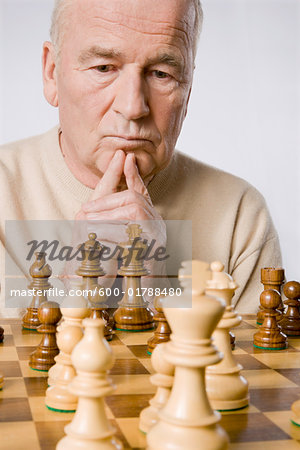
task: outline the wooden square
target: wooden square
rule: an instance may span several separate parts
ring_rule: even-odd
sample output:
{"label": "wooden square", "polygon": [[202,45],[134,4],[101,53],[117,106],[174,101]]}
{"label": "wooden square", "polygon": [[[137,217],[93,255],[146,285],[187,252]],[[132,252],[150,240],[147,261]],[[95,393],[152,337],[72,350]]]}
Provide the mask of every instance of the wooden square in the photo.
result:
{"label": "wooden square", "polygon": [[28,421],[32,420],[32,416],[28,400],[27,398],[6,398],[4,399],[0,399],[0,422],[11,422]]}
{"label": "wooden square", "polygon": [[39,396],[45,396],[45,392],[48,386],[48,379],[45,377],[25,377],[24,380],[27,391],[28,396],[34,397]]}
{"label": "wooden square", "polygon": [[116,418],[129,417],[136,417],[140,415],[141,410],[149,405],[149,400],[154,396],[147,394],[140,395],[117,395],[109,396],[105,399],[107,404]]}
{"label": "wooden square", "polygon": [[279,411],[290,410],[292,403],[299,398],[300,392],[300,388],[291,388],[255,389],[251,390],[250,395],[251,403],[258,408],[261,412],[275,411]]}
{"label": "wooden square", "polygon": [[22,374],[19,361],[1,361],[0,365],[0,369],[2,374],[5,378],[8,377],[18,377],[22,376]]}
{"label": "wooden square", "polygon": [[151,354],[150,356],[147,352],[148,345],[129,345],[128,347],[134,355],[138,358],[151,358]]}
{"label": "wooden square", "polygon": [[113,367],[110,371],[111,376],[112,375],[137,374],[149,374],[148,370],[136,359],[117,359]]}
{"label": "wooden square", "polygon": [[234,416],[228,415],[224,415],[221,420],[220,425],[225,429],[229,436],[230,442],[245,442],[243,441],[252,442],[266,440],[273,440],[288,439],[289,437],[284,431],[279,428],[261,413],[254,413],[249,415],[243,414],[235,414]]}
{"label": "wooden square", "polygon": [[20,360],[29,360],[30,355],[36,350],[36,346],[27,346],[23,347],[16,347],[17,352]]}

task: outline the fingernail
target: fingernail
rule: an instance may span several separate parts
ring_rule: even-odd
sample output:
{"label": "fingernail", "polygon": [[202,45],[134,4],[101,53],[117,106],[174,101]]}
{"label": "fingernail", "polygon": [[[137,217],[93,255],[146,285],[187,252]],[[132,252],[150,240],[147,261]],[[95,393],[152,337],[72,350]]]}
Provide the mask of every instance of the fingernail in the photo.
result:
{"label": "fingernail", "polygon": [[122,150],[117,150],[114,156],[114,159],[118,159],[122,156],[123,152]]}

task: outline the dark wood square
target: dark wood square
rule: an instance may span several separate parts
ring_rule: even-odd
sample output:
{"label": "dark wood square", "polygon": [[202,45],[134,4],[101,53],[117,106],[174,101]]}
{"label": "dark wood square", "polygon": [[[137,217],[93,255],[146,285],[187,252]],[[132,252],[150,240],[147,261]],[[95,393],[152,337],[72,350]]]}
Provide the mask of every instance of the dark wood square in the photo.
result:
{"label": "dark wood square", "polygon": [[22,374],[19,362],[17,361],[1,361],[0,364],[0,370],[3,376],[6,377],[22,377]]}
{"label": "dark wood square", "polygon": [[131,417],[138,417],[142,409],[149,406],[149,400],[154,396],[150,394],[129,395],[123,394],[125,395],[120,395],[108,396],[105,400],[107,404],[113,413],[116,418]]}
{"label": "dark wood square", "polygon": [[251,413],[249,414],[241,414],[223,415],[220,424],[224,428],[228,434],[230,442],[249,442],[273,440],[279,440],[290,439],[290,437],[261,413]]}
{"label": "dark wood square", "polygon": [[2,347],[10,347],[14,345],[14,340],[13,335],[7,334],[5,336],[4,334],[4,339],[2,343],[0,343],[0,350],[1,348]]}
{"label": "dark wood square", "polygon": [[276,369],[276,371],[291,381],[300,386],[300,370],[298,369]]}
{"label": "dark wood square", "polygon": [[300,392],[300,388],[272,388],[268,389],[250,389],[250,402],[255,406],[262,412],[281,411],[290,410],[292,403],[299,398]]}
{"label": "dark wood square", "polygon": [[136,357],[141,358],[151,358],[151,354],[150,356],[147,352],[148,345],[130,345],[128,347]]}
{"label": "dark wood square", "polygon": [[0,422],[9,422],[28,421],[32,421],[32,416],[28,400],[27,398],[4,398],[0,400]]}
{"label": "dark wood square", "polygon": [[29,360],[30,355],[35,351],[37,347],[35,346],[27,346],[25,347],[16,347],[17,353],[20,360]]}
{"label": "dark wood square", "polygon": [[243,369],[248,370],[253,370],[268,369],[269,367],[256,359],[256,358],[250,355],[244,354],[236,354],[238,355],[234,355],[235,360],[242,365]]}
{"label": "dark wood square", "polygon": [[40,444],[41,450],[51,450],[55,449],[58,442],[65,435],[64,428],[70,421],[56,421],[50,422],[35,422],[35,426],[37,431],[38,437]]}
{"label": "dark wood square", "polygon": [[45,396],[45,392],[48,386],[48,381],[47,377],[27,377],[29,378],[24,378],[24,380],[28,396]]}
{"label": "dark wood square", "polygon": [[122,375],[141,374],[149,374],[149,372],[142,364],[139,360],[135,359],[117,359],[113,367],[110,371],[111,376],[112,375]]}

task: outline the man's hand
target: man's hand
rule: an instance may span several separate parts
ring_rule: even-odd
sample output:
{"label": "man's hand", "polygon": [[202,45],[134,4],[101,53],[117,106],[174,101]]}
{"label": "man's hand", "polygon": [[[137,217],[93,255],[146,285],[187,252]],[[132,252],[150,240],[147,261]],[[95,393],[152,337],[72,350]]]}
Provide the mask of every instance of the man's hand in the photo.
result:
{"label": "man's hand", "polygon": [[[80,215],[80,219],[108,221],[114,220],[129,222],[136,222],[148,220],[161,220],[161,218],[153,206],[150,196],[137,168],[134,154],[129,154],[125,157],[124,151],[117,151],[108,168],[97,186],[90,202],[87,203],[82,206],[82,212],[86,216]],[[124,173],[128,190],[117,192],[123,173]]]}
{"label": "man's hand", "polygon": [[[164,222],[154,207],[147,189],[139,173],[134,154],[125,154],[122,150],[118,150],[115,154],[102,178],[97,185],[90,201],[82,205],[81,211],[77,214],[76,219],[87,220],[88,230],[96,232],[99,240],[113,250],[115,246],[127,240],[125,230],[128,223],[133,222],[141,225],[143,232],[143,238],[147,238],[148,243],[154,240],[155,244],[151,252],[152,256],[158,247],[162,246],[166,247],[166,227]],[[144,262],[151,276],[143,279],[143,285],[149,286],[158,285],[160,280],[153,281],[152,276],[158,275],[165,276],[165,262],[152,260]],[[116,273],[116,266],[113,261],[108,261],[104,264],[106,272],[111,276]],[[124,175],[128,190],[118,192],[123,174]]]}

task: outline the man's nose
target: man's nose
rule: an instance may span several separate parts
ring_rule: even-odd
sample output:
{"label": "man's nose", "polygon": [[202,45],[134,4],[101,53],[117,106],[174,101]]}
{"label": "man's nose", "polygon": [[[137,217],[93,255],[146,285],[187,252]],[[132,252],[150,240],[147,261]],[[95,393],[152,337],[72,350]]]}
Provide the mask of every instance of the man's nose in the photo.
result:
{"label": "man's nose", "polygon": [[143,75],[133,70],[129,70],[125,73],[121,74],[118,81],[117,90],[113,106],[114,111],[121,114],[126,120],[136,120],[144,117],[148,115],[150,110],[149,108],[147,96],[147,87]]}

